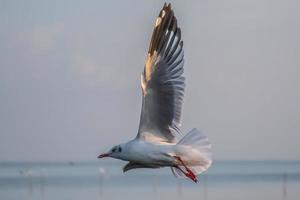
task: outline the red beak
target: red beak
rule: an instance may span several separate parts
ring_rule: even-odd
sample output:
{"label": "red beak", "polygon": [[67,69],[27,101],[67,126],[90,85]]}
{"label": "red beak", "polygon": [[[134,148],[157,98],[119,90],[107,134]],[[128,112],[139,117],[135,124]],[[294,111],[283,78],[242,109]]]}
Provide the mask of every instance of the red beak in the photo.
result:
{"label": "red beak", "polygon": [[107,157],[111,154],[108,153],[103,153],[105,154],[100,154],[98,157],[98,158],[102,158]]}

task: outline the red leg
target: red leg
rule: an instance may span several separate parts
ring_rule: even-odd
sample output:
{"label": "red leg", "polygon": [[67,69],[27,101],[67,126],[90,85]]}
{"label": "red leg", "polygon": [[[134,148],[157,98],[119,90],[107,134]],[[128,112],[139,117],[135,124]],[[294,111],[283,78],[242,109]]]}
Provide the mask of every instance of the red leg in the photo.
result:
{"label": "red leg", "polygon": [[190,172],[186,172],[183,170],[178,166],[175,167],[180,170],[184,175],[185,173],[186,178],[187,177],[196,183],[197,183],[198,180],[197,179],[194,174],[188,173]]}
{"label": "red leg", "polygon": [[187,172],[183,171],[178,165],[177,168],[189,178],[196,183],[198,182],[196,181],[198,181],[196,176],[185,164],[179,156],[174,156],[182,165],[185,169]]}

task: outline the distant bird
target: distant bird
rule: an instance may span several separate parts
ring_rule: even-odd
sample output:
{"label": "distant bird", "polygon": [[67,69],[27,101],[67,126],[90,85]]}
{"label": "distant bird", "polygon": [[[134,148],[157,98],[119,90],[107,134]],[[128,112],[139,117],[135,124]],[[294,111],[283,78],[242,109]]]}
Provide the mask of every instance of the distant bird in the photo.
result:
{"label": "distant bird", "polygon": [[156,20],[145,64],[144,70],[141,76],[141,85],[143,98],[139,129],[136,138],[130,141],[113,147],[109,152],[99,155],[98,158],[110,157],[127,161],[130,161],[123,167],[123,172],[133,169],[140,168],[151,168],[170,167],[173,173],[177,177],[186,177],[197,183],[197,175],[208,169],[212,163],[211,154],[211,145],[206,136],[202,134],[199,130],[193,129],[177,142],[176,138],[176,134],[180,133],[180,128],[181,110],[183,102],[185,83],[185,79],[183,76],[184,55],[183,50],[183,42],[181,39],[181,31],[177,24],[177,20],[172,9],[170,4],[165,3]]}

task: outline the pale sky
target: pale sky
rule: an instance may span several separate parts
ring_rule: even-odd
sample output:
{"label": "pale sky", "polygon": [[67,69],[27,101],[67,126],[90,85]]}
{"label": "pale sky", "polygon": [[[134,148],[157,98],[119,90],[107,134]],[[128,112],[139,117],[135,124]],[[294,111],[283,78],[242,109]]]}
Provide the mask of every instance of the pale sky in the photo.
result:
{"label": "pale sky", "polygon": [[[163,1],[119,1],[115,0],[75,1],[2,1],[0,6],[0,161],[27,161],[96,160],[97,155],[111,146],[135,137],[138,129],[141,102],[140,77],[155,19],[163,5]],[[183,111],[182,130],[184,134],[195,126],[207,134],[213,146],[214,159],[241,159],[245,160],[264,159],[300,159],[300,2],[296,0],[207,0],[181,1],[171,1],[181,29],[185,52],[185,74],[187,81],[185,100]]]}

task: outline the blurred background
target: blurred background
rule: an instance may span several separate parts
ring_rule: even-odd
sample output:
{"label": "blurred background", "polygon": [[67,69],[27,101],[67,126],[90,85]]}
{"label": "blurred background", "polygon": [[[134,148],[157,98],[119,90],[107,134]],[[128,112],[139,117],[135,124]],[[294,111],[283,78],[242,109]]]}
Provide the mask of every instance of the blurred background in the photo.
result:
{"label": "blurred background", "polygon": [[125,162],[110,160],[96,160],[97,155],[114,145],[133,138],[137,134],[141,104],[140,78],[155,19],[163,5],[164,1],[105,0],[81,1],[33,1],[16,1],[0,0],[0,171],[0,199],[7,199],[138,199],[199,198],[208,199],[299,199],[300,173],[300,147],[299,143],[300,117],[300,2],[295,0],[234,0],[170,1],[182,31],[185,54],[185,75],[187,83],[181,132],[185,133],[195,126],[207,134],[212,144],[215,162],[211,168],[199,178],[200,184],[194,184],[186,180],[176,180],[168,169],[152,170],[138,170],[123,174],[121,169]]}

